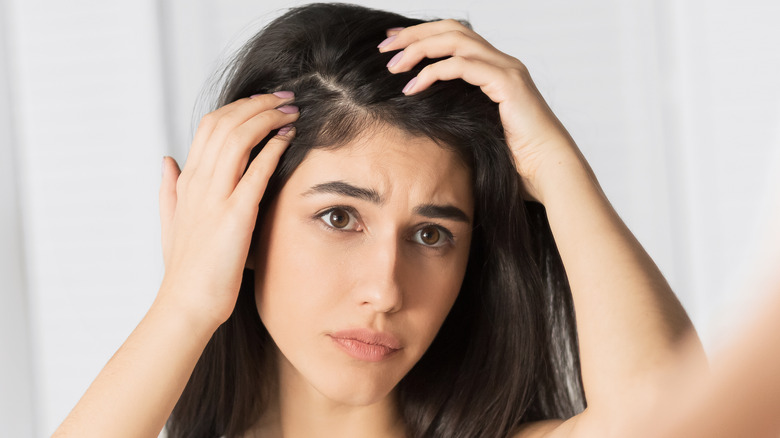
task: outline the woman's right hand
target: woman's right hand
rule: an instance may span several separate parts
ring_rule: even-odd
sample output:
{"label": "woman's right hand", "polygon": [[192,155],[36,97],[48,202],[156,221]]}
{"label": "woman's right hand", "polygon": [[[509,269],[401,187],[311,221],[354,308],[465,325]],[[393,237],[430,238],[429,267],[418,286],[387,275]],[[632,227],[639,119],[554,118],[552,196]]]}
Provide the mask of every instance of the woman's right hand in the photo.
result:
{"label": "woman's right hand", "polygon": [[[286,126],[298,119],[298,107],[286,104],[293,100],[292,92],[278,92],[240,99],[204,116],[196,132],[185,167],[181,172],[174,158],[164,157],[160,199],[162,241],[165,275],[154,306],[181,313],[214,330],[230,316],[235,305],[258,213],[258,207],[269,179],[294,134],[294,129],[285,133]],[[273,130],[285,127],[267,143],[242,176],[252,148]]]}

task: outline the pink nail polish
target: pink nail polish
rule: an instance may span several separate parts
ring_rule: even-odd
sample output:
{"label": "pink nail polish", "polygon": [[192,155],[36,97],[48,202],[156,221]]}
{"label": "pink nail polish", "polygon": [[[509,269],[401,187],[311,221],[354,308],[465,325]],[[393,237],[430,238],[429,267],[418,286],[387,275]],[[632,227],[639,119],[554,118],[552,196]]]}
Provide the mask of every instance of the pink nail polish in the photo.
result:
{"label": "pink nail polish", "polygon": [[408,91],[409,93],[416,83],[417,79],[416,75],[415,77],[410,80],[403,89],[402,92],[402,93],[406,94]]}
{"label": "pink nail polish", "polygon": [[394,36],[391,36],[382,41],[377,47],[380,48],[384,47],[388,45],[393,41],[396,39],[396,35],[392,35]]}
{"label": "pink nail polish", "polygon": [[277,135],[282,136],[283,136],[289,132],[292,128],[292,124],[288,124],[286,125],[285,125],[278,130]]}
{"label": "pink nail polish", "polygon": [[276,108],[276,109],[286,114],[293,114],[298,112],[299,110],[300,109],[296,106],[292,105],[286,105]]}
{"label": "pink nail polish", "polygon": [[387,29],[387,32],[399,32],[403,30],[405,28],[403,27],[395,27],[393,28]]}
{"label": "pink nail polish", "polygon": [[290,91],[278,91],[273,93],[276,97],[283,98],[290,98],[294,97],[294,93]]}
{"label": "pink nail polish", "polygon": [[405,51],[402,51],[398,53],[388,62],[387,67],[389,68],[397,64],[403,56],[404,52]]}

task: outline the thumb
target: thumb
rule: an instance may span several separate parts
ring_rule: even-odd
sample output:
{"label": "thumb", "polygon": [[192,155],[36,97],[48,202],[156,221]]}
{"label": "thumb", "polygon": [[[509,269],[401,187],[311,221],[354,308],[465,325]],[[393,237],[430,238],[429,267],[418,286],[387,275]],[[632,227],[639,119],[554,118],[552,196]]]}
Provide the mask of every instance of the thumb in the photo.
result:
{"label": "thumb", "polygon": [[159,196],[163,259],[166,260],[167,250],[169,238],[168,237],[171,233],[171,226],[176,208],[177,200],[177,192],[176,190],[178,178],[181,172],[177,162],[172,157],[164,156],[162,163],[162,177]]}

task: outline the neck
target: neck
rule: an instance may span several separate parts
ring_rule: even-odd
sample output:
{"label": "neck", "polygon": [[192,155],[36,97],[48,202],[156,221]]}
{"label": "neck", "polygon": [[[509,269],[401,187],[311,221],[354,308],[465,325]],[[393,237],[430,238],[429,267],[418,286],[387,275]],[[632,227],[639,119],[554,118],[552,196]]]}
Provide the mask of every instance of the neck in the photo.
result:
{"label": "neck", "polygon": [[353,406],[330,400],[315,388],[279,353],[278,362],[279,390],[261,419],[253,429],[252,437],[295,438],[327,438],[331,437],[348,438],[369,437],[386,438],[396,438],[405,436],[403,424],[397,407],[395,390],[376,403],[363,406]]}

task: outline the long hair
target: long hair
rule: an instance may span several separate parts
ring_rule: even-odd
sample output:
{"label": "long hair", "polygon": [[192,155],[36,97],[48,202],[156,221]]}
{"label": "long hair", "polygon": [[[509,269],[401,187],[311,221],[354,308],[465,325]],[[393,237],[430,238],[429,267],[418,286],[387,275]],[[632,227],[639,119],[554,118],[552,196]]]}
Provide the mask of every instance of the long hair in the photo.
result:
{"label": "long hair", "polygon": [[[292,9],[270,23],[243,46],[224,70],[218,107],[249,95],[285,90],[293,91],[300,113],[295,136],[271,178],[263,198],[255,233],[262,224],[264,208],[277,196],[283,184],[312,148],[337,148],[376,123],[384,123],[416,136],[426,137],[451,150],[471,168],[475,218],[468,264],[458,297],[429,349],[397,386],[399,407],[409,437],[505,437],[524,422],[554,418],[567,418],[585,409],[571,291],[542,205],[522,200],[521,182],[505,139],[497,105],[477,87],[460,80],[440,81],[416,95],[404,96],[400,89],[425,66],[437,60],[425,59],[409,72],[392,75],[385,66],[394,53],[379,53],[376,47],[388,28],[412,26],[426,21],[348,4],[312,4]],[[258,316],[253,287],[253,272],[246,270],[235,310],[209,341],[167,423],[169,437],[234,437],[246,431],[266,408],[277,383],[272,354],[273,342]],[[275,130],[252,150],[252,159],[274,134]]]}

